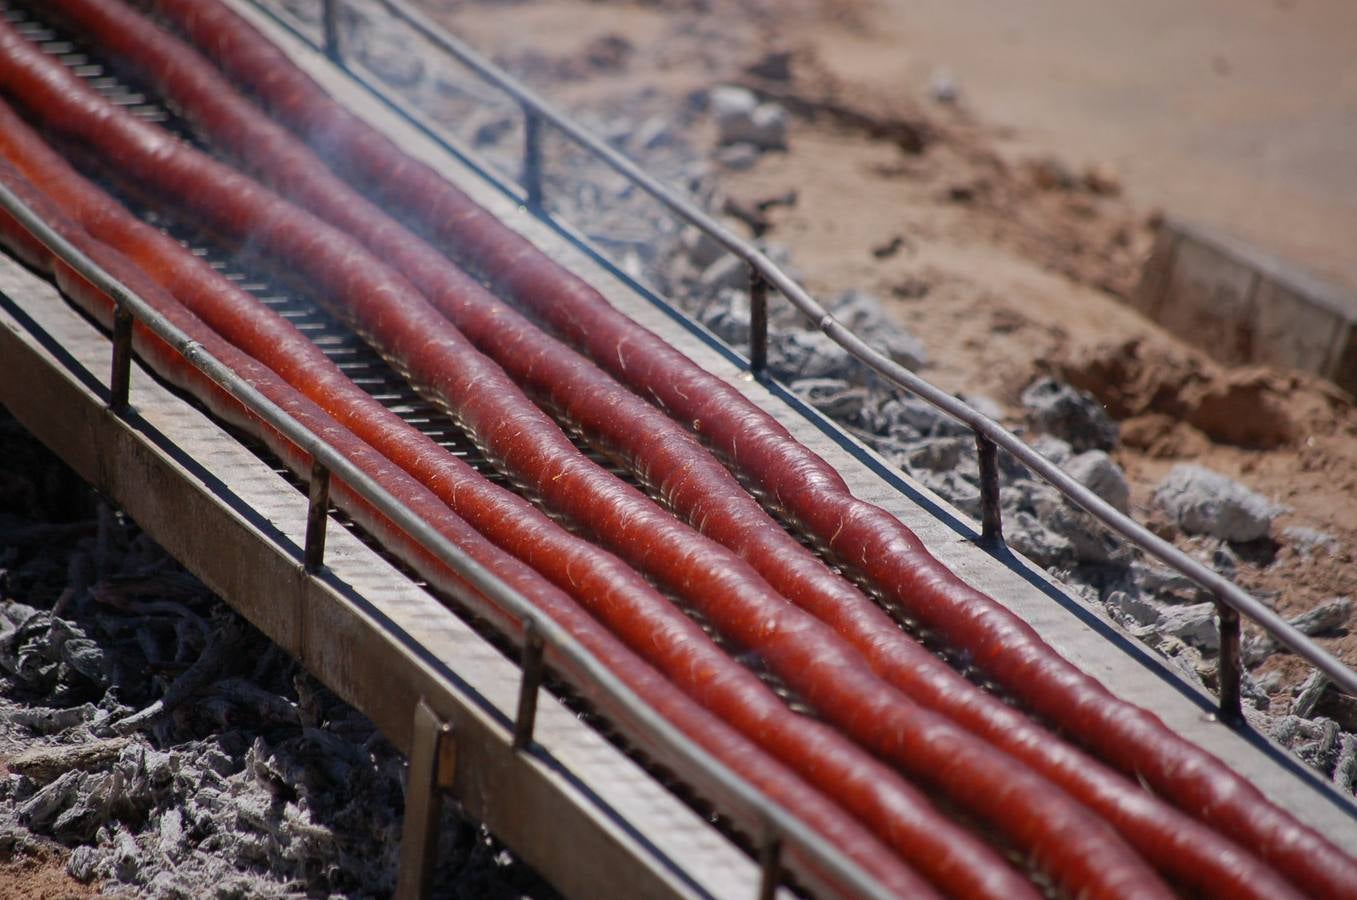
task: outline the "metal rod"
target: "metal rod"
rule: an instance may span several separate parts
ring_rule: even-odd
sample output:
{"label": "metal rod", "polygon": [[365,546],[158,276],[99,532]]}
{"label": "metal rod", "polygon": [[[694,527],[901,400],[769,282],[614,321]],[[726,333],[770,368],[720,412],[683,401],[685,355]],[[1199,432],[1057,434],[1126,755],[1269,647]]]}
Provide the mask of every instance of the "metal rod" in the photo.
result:
{"label": "metal rod", "polygon": [[110,396],[108,407],[114,413],[121,414],[127,410],[129,402],[132,350],[133,315],[124,303],[115,303],[112,340],[113,345],[110,381]]}
{"label": "metal rod", "polygon": [[1000,493],[1000,477],[998,463],[998,453],[996,444],[987,437],[977,432],[975,436],[979,472],[982,528],[982,540],[986,542],[998,543],[1003,541],[1002,524],[1002,511]]}
{"label": "metal rod", "polygon": [[537,112],[529,107],[524,106],[524,150],[522,179],[528,208],[540,212],[543,208],[542,158],[541,156],[542,122]]}
{"label": "metal rod", "polygon": [[766,835],[759,849],[759,858],[761,873],[759,900],[773,900],[781,881],[781,859],[782,841],[772,830],[771,826],[768,826]]}
{"label": "metal rod", "polygon": [[455,765],[455,746],[451,727],[421,698],[416,706],[407,773],[398,878],[395,895],[400,900],[422,900],[430,895],[430,879],[435,861],[442,801],[440,790],[451,785],[452,773],[448,768]]}
{"label": "metal rod", "polygon": [[340,0],[323,0],[323,18],[324,52],[329,59],[341,68],[344,66],[343,51],[340,35],[339,12]]}
{"label": "metal rod", "polygon": [[1237,725],[1243,721],[1241,701],[1241,626],[1239,613],[1227,603],[1217,598],[1215,602],[1219,625],[1220,647],[1218,662],[1218,685],[1219,701],[1218,716],[1221,721],[1230,725]]}
{"label": "metal rod", "polygon": [[657,712],[558,623],[539,617],[535,606],[381,486],[342,453],[304,426],[192,339],[147,302],[101,268],[32,211],[7,187],[0,183],[0,206],[41,244],[60,257],[96,289],[127,308],[135,318],[204,375],[252,411],[310,457],[326,466],[345,485],[456,573],[472,588],[519,621],[536,620],[543,640],[571,671],[577,673],[658,743],[708,776],[730,800],[769,819],[786,841],[791,840],[831,876],[858,896],[886,898],[890,895],[872,878],[808,826],[734,773]]}
{"label": "metal rod", "polygon": [[311,573],[318,572],[323,566],[324,551],[328,520],[330,472],[321,462],[314,461],[312,467],[308,493],[309,501],[307,523],[304,547],[304,569]]}
{"label": "metal rod", "polygon": [[529,619],[524,625],[524,638],[521,656],[522,676],[512,746],[517,751],[525,749],[531,744],[534,730],[538,696],[543,674],[543,658],[544,644],[539,630],[534,619]]}
{"label": "metal rod", "polygon": [[767,365],[768,320],[767,311],[768,284],[756,267],[750,267],[750,370],[756,379],[765,376]]}

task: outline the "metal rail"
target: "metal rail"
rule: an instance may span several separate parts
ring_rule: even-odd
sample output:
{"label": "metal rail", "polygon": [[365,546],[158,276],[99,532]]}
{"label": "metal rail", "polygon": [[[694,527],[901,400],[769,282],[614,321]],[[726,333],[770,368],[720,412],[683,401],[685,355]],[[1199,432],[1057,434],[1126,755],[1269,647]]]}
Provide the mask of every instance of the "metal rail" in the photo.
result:
{"label": "metal rail", "polygon": [[[430,42],[515,101],[523,112],[525,123],[522,183],[527,207],[543,215],[543,188],[541,146],[543,125],[550,125],[663,205],[676,216],[706,233],[750,267],[751,323],[749,369],[756,378],[767,379],[767,338],[766,291],[771,285],[834,342],[895,385],[906,390],[970,428],[977,440],[981,496],[982,541],[1002,542],[1002,513],[999,500],[1000,474],[996,449],[1006,450],[1103,525],[1211,593],[1217,606],[1221,643],[1218,659],[1219,719],[1235,727],[1243,724],[1240,696],[1241,664],[1239,614],[1247,615],[1286,647],[1322,672],[1336,686],[1357,697],[1357,674],[1256,598],[1107,503],[995,421],[887,357],[856,336],[755,246],[738,236],[683,195],[654,178],[626,156],[593,135],[404,0],[374,0]],[[325,31],[324,53],[347,70],[338,12],[347,0],[322,0]],[[383,87],[364,82],[396,107],[403,103]]]}
{"label": "metal rail", "polygon": [[[473,588],[521,623],[525,633],[525,693],[540,685],[539,647],[547,647],[566,663],[670,753],[708,774],[720,789],[754,812],[766,826],[759,838],[761,859],[776,858],[782,848],[794,847],[838,884],[861,897],[884,898],[890,895],[869,875],[801,821],[737,776],[649,706],[570,634],[425,521],[338,451],[277,406],[148,303],[102,269],[33,212],[9,187],[0,183],[0,208],[44,246],[115,303],[109,405],[111,413],[124,416],[129,407],[132,322],[140,322],[194,367],[313,459],[302,570],[306,577],[317,577],[322,566],[330,477],[337,476],[381,514],[422,545]],[[513,746],[521,750],[529,746],[535,701],[521,701]],[[778,866],[764,866],[765,877],[775,880],[760,886],[763,896],[775,888]]]}

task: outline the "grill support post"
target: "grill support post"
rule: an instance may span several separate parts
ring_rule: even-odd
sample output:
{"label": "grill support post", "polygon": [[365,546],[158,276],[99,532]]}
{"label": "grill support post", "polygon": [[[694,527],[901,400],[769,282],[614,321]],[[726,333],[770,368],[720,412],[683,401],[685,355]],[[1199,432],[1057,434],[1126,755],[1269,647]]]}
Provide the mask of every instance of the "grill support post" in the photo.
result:
{"label": "grill support post", "polygon": [[759,849],[759,858],[761,873],[759,900],[774,900],[781,880],[781,859],[782,841],[776,834],[771,825],[766,825],[764,837]]}
{"label": "grill support post", "polygon": [[128,409],[129,401],[132,348],[133,314],[120,302],[115,305],[113,325],[113,346],[110,381],[110,398],[108,404],[110,411],[120,415]]}
{"label": "grill support post", "polygon": [[525,191],[527,207],[534,211],[541,211],[543,207],[543,193],[541,143],[542,121],[536,112],[525,106],[523,110],[524,116],[524,150],[522,180]]}
{"label": "grill support post", "polygon": [[1215,602],[1219,625],[1220,647],[1218,662],[1218,689],[1219,699],[1218,718],[1226,724],[1233,726],[1243,722],[1241,699],[1241,629],[1239,613],[1222,599],[1216,598]]}
{"label": "grill support post", "polygon": [[982,540],[988,543],[999,543],[1003,542],[1002,525],[1002,515],[1000,497],[1000,483],[996,443],[977,431],[975,437],[978,455],[982,528]]}
{"label": "grill support post", "polygon": [[339,16],[340,0],[324,0],[322,14],[324,42],[324,53],[336,66],[344,67],[343,53],[340,39]]}
{"label": "grill support post", "polygon": [[524,750],[531,744],[535,723],[538,696],[543,673],[543,656],[544,644],[540,633],[533,620],[529,619],[525,625],[521,661],[522,676],[512,744],[514,751]]}
{"label": "grill support post", "polygon": [[456,747],[452,726],[446,722],[421,698],[415,710],[407,776],[398,879],[394,896],[399,900],[420,900],[429,896],[431,874],[434,866],[442,801],[440,791],[452,788],[456,763]]}
{"label": "grill support post", "polygon": [[329,504],[329,490],[330,474],[329,469],[319,462],[313,462],[311,477],[308,488],[308,511],[304,550],[304,570],[309,573],[315,573],[323,567],[324,551]]}
{"label": "grill support post", "polygon": [[766,374],[768,328],[767,305],[768,283],[758,271],[751,266],[750,271],[750,372],[756,379],[760,379]]}

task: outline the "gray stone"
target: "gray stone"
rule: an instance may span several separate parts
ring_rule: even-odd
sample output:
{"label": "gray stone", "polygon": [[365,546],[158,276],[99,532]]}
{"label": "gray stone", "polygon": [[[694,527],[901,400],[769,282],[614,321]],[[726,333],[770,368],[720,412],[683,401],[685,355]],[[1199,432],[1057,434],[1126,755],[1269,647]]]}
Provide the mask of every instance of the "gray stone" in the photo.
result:
{"label": "gray stone", "polygon": [[693,267],[699,271],[704,270],[719,258],[730,254],[727,250],[704,230],[691,225],[682,229],[679,236],[679,242],[681,250]]}
{"label": "gray stone", "polygon": [[935,102],[945,105],[955,104],[959,98],[960,90],[957,80],[950,70],[943,68],[937,70],[930,78],[928,88],[929,95]]}
{"label": "gray stone", "polygon": [[1062,466],[1073,457],[1073,450],[1068,442],[1051,435],[1042,434],[1037,436],[1029,442],[1032,448],[1058,466]]}
{"label": "gray stone", "polygon": [[838,420],[850,420],[857,419],[869,397],[866,388],[853,386],[840,379],[816,378],[794,380],[791,385],[794,392],[828,417]]}
{"label": "gray stone", "polygon": [[719,147],[714,155],[716,162],[725,167],[734,171],[744,171],[752,168],[759,158],[760,152],[758,148],[752,144],[744,142]]}
{"label": "gray stone", "polygon": [[940,437],[924,439],[911,445],[905,455],[904,462],[910,469],[949,470],[957,467],[966,456],[974,454],[975,446],[973,442],[963,437]]}
{"label": "gray stone", "polygon": [[1138,594],[1122,591],[1113,591],[1108,596],[1106,601],[1108,605],[1122,613],[1140,625],[1152,625],[1160,620],[1163,614],[1162,608],[1157,604]]}
{"label": "gray stone", "polygon": [[1185,576],[1169,568],[1145,562],[1136,561],[1130,566],[1130,574],[1133,581],[1143,591],[1162,599],[1169,599],[1179,602],[1193,602],[1207,596],[1206,592]]}
{"label": "gray stone", "polygon": [[1073,546],[1067,538],[1050,529],[1032,514],[1021,511],[1005,519],[1005,538],[1010,547],[1044,568],[1070,564],[1075,558],[1076,554]]}
{"label": "gray stone", "polygon": [[1172,469],[1157,489],[1154,496],[1155,501],[1183,531],[1192,534],[1205,534],[1234,542],[1245,542],[1267,537],[1273,518],[1281,512],[1279,508],[1243,485],[1216,472],[1194,464],[1179,464]]}
{"label": "gray stone", "polygon": [[843,349],[821,332],[807,332],[790,330],[771,336],[770,362],[775,373],[788,379],[807,378],[846,378],[854,371],[856,364]]}
{"label": "gray stone", "polygon": [[1165,610],[1154,626],[1159,633],[1176,637],[1195,647],[1213,651],[1219,649],[1219,634],[1214,603],[1207,602],[1183,607],[1172,607]]}
{"label": "gray stone", "polygon": [[698,282],[701,289],[706,292],[715,293],[723,289],[733,289],[742,290],[748,287],[749,278],[747,265],[741,260],[731,255],[725,255],[718,258],[703,270]]}
{"label": "gray stone", "polygon": [[1043,377],[1034,382],[1025,389],[1021,397],[1028,423],[1035,431],[1046,433],[1067,441],[1076,452],[1094,449],[1109,450],[1114,447],[1118,436],[1118,426],[1112,421],[1098,401],[1088,394],[1048,377]]}
{"label": "gray stone", "polygon": [[1341,744],[1339,754],[1333,770],[1332,780],[1336,788],[1345,795],[1351,795],[1357,785],[1357,735],[1345,734],[1341,738]]}
{"label": "gray stone", "polygon": [[644,121],[630,136],[630,145],[642,151],[653,150],[671,143],[673,139],[673,133],[665,117],[653,116]]}
{"label": "gray stone", "polygon": [[1304,719],[1310,717],[1329,684],[1329,680],[1322,672],[1314,671],[1301,686],[1297,692],[1292,704],[1291,714]]}
{"label": "gray stone", "polygon": [[996,421],[1002,421],[1005,413],[998,403],[986,395],[962,392],[955,395],[960,399],[982,415]]}
{"label": "gray stone", "polygon": [[1337,538],[1331,534],[1319,530],[1301,526],[1290,526],[1282,529],[1282,536],[1303,558],[1307,559],[1317,552],[1321,552],[1333,557],[1339,553],[1341,546]]}
{"label": "gray stone", "polygon": [[1122,513],[1128,513],[1130,490],[1124,471],[1102,450],[1088,450],[1070,459],[1061,466],[1066,473]]}
{"label": "gray stone", "polygon": [[75,847],[67,861],[66,871],[74,879],[82,883],[88,883],[95,877],[97,868],[102,859],[102,854],[94,847],[86,845]]}
{"label": "gray stone", "polygon": [[759,150],[786,149],[788,119],[786,111],[775,103],[761,103],[751,90],[733,86],[719,86],[709,92],[709,108],[717,126],[719,143],[725,145],[742,143],[751,145]]}
{"label": "gray stone", "polygon": [[923,344],[890,317],[879,299],[866,292],[854,290],[843,293],[830,307],[831,314],[866,342],[906,368],[916,370],[927,365],[927,354]]}
{"label": "gray stone", "polygon": [[955,470],[938,471],[922,470],[913,474],[918,480],[964,514],[973,518],[979,518],[981,511],[980,493],[978,487],[963,477]]}
{"label": "gray stone", "polygon": [[1121,566],[1129,564],[1131,553],[1124,543],[1115,537],[1094,518],[1071,504],[1053,487],[1036,483],[1030,493],[1034,513],[1049,529],[1063,537],[1073,549],[1077,560],[1084,563]]}
{"label": "gray stone", "polygon": [[747,346],[750,338],[750,307],[748,297],[743,291],[727,287],[720,290],[702,318],[705,325],[727,342],[741,348]]}

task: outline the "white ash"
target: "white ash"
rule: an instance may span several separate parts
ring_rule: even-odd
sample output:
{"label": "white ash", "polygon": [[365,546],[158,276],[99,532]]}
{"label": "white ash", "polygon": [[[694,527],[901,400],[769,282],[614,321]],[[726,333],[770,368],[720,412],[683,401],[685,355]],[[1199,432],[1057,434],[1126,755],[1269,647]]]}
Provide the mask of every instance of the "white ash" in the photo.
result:
{"label": "white ash", "polygon": [[[182,570],[132,525],[113,514],[100,529],[92,492],[34,442],[0,408],[0,457],[10,462],[0,487],[0,858],[11,859],[57,845],[68,848],[67,871],[75,880],[147,897],[388,895],[394,887],[403,801],[404,761],[361,714],[337,699]],[[551,890],[473,823],[459,818],[449,800],[441,827],[436,889],[442,895],[461,897],[554,896]]]}

